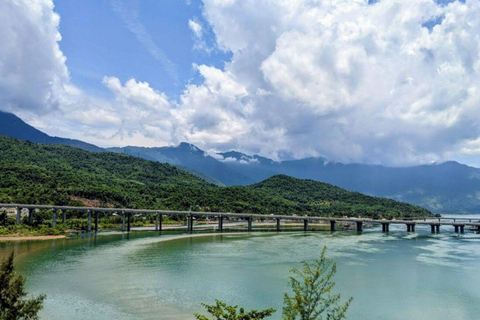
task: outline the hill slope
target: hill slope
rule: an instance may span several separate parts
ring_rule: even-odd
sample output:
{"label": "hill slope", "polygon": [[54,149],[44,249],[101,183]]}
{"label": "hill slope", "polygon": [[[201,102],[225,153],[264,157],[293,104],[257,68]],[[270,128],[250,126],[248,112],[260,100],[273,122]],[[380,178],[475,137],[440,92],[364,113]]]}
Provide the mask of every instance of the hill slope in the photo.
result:
{"label": "hill slope", "polygon": [[0,202],[70,205],[81,205],[78,199],[93,200],[98,201],[104,205],[150,209],[193,210],[208,211],[292,214],[375,216],[406,216],[430,214],[424,209],[396,201],[366,196],[326,184],[309,180],[303,180],[282,176],[276,176],[254,186],[218,187],[173,166],[116,153],[94,153],[65,146],[36,144],[0,136]]}
{"label": "hill slope", "polygon": [[56,137],[52,137],[29,125],[14,114],[0,111],[0,135],[4,135],[10,137],[33,142],[47,144],[57,144],[70,146],[94,152],[103,152],[106,150],[91,144],[78,140]]}

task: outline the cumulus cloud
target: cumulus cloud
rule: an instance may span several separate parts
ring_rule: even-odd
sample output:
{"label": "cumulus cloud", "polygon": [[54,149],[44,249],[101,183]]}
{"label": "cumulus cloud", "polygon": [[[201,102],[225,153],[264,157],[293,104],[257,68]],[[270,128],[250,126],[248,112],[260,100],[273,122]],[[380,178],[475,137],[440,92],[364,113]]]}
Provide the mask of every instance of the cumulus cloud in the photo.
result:
{"label": "cumulus cloud", "polygon": [[[216,49],[229,53],[229,59],[222,68],[200,63],[193,65],[203,80],[185,87],[178,100],[173,100],[141,80],[130,79],[123,83],[112,74],[104,78],[103,85],[111,91],[112,99],[100,99],[83,92],[70,83],[64,57],[59,47],[59,19],[50,0],[10,1],[0,3],[0,102],[8,110],[51,110],[44,114],[56,113],[57,117],[30,117],[31,122],[60,135],[81,138],[102,145],[165,145],[187,141],[207,150],[237,150],[265,155],[277,159],[286,154],[294,157],[319,156],[335,161],[404,165],[441,161],[455,155],[475,156],[480,154],[480,108],[480,37],[480,0],[450,1],[416,0],[393,1],[341,0],[294,0],[276,1],[204,0],[202,18],[193,17],[187,21],[197,45],[205,40],[205,29],[214,35]],[[113,8],[143,45],[169,68],[169,62],[142,26],[138,17],[138,2],[111,0]]]}
{"label": "cumulus cloud", "polygon": [[58,30],[60,18],[53,10],[53,1],[35,1],[0,1],[0,105],[4,110],[13,111],[21,110],[41,113],[58,108],[58,98],[64,90],[63,84],[68,81],[69,76],[65,63],[66,59],[59,47],[58,42],[62,39]]}
{"label": "cumulus cloud", "polygon": [[[272,155],[284,149],[292,151],[295,156],[322,155],[334,160],[382,163],[398,165],[441,160],[463,148],[474,145],[480,134],[477,120],[479,115],[480,57],[480,41],[477,34],[480,29],[480,1],[473,0],[436,3],[431,0],[379,1],[372,3],[363,0],[347,1],[225,1],[205,0],[205,16],[217,36],[217,45],[224,50],[232,52],[232,58],[223,71],[246,88],[247,94],[234,101],[233,109],[248,105],[249,113],[238,115],[238,119],[248,119],[249,129],[240,136],[231,138],[231,145]],[[276,132],[273,136],[266,132]]]}

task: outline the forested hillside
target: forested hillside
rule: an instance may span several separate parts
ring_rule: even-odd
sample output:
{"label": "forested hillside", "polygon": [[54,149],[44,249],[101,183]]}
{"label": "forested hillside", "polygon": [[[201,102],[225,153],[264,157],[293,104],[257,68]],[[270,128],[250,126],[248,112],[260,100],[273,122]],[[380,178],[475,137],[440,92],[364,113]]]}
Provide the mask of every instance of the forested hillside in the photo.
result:
{"label": "forested hillside", "polygon": [[429,211],[419,207],[386,199],[367,196],[315,181],[297,179],[285,176],[275,176],[265,181],[251,186],[231,187],[218,187],[173,166],[116,153],[94,153],[66,146],[36,144],[6,137],[0,135],[0,203],[25,203],[71,205],[83,205],[91,200],[103,206],[110,206],[158,209],[235,212],[246,212],[272,214],[346,215],[380,217],[424,215]]}

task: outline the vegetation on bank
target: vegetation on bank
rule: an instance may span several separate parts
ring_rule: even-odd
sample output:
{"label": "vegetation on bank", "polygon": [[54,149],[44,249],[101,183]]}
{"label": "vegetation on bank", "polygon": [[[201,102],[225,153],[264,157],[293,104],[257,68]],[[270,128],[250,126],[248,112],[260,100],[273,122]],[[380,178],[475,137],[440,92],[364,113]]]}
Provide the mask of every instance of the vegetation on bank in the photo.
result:
{"label": "vegetation on bank", "polygon": [[13,251],[5,261],[3,261],[0,267],[0,319],[3,320],[27,320],[25,319],[35,320],[39,319],[38,313],[43,307],[43,302],[46,296],[42,295],[29,299],[26,299],[27,293],[24,288],[25,279],[21,276],[16,276],[14,269],[14,254]]}
{"label": "vegetation on bank", "polygon": [[[340,320],[346,318],[346,313],[353,298],[349,298],[345,303],[340,304],[341,295],[332,293],[335,285],[333,278],[336,272],[336,263],[331,259],[326,257],[326,249],[325,245],[322,251],[320,257],[312,262],[302,261],[302,269],[295,268],[291,271],[292,275],[290,278],[289,283],[292,293],[284,293],[284,305],[282,309],[282,320],[320,320],[324,319],[333,320]],[[276,309],[270,308],[263,310],[253,310],[247,311],[237,306],[230,306],[217,299],[215,305],[201,304],[205,307],[212,318],[196,313],[195,316],[197,320],[254,320],[267,318],[275,313]]]}
{"label": "vegetation on bank", "polygon": [[344,216],[356,216],[378,218],[429,216],[430,212],[420,207],[387,199],[367,196],[356,192],[352,192],[324,183],[308,180],[303,180],[280,175],[251,186],[218,187],[173,166],[116,153],[94,153],[70,147],[53,145],[41,145],[0,136],[0,203],[23,203],[80,206],[86,205],[85,199],[96,202],[100,206],[179,210],[234,212],[245,212],[265,214]]}

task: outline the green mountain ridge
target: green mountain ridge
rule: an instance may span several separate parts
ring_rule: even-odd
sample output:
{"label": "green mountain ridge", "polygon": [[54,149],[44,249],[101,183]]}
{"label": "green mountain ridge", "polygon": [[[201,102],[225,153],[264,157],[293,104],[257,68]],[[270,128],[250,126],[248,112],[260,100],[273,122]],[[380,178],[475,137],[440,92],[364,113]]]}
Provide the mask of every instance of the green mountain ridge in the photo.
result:
{"label": "green mountain ridge", "polygon": [[70,205],[84,205],[79,199],[94,200],[105,206],[157,209],[229,212],[244,212],[266,214],[295,214],[381,217],[404,216],[421,216],[430,214],[426,209],[392,200],[367,196],[317,181],[303,180],[282,175],[275,176],[252,186],[219,187],[173,166],[122,154],[106,152],[95,153],[66,146],[37,144],[6,137],[0,135],[0,203],[24,203]]}

